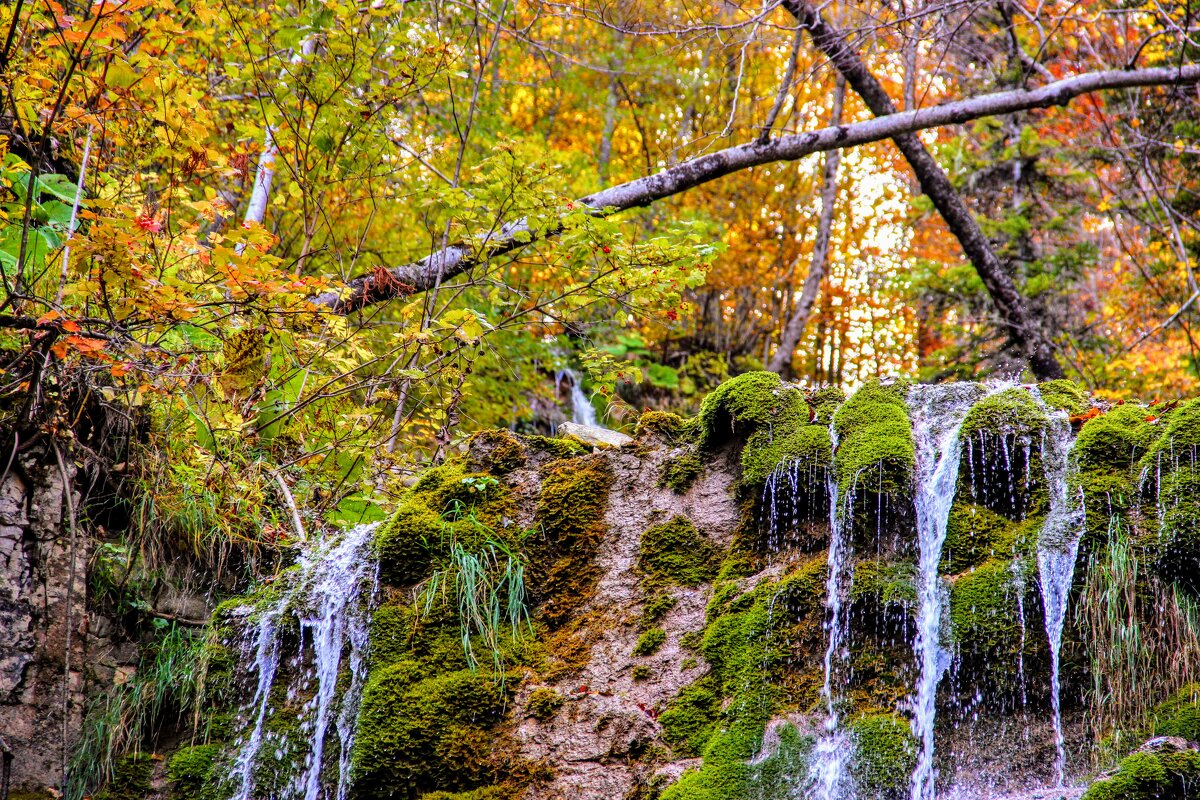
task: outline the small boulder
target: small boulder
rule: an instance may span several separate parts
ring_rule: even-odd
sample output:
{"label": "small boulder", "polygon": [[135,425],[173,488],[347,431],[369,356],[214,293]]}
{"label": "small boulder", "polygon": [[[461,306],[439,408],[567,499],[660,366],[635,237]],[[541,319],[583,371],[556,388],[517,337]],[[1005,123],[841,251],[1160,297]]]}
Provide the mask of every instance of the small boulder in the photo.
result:
{"label": "small boulder", "polygon": [[598,427],[588,426],[570,422],[563,422],[557,426],[557,436],[572,436],[587,445],[598,447],[621,447],[629,444],[633,441],[632,437],[620,432]]}

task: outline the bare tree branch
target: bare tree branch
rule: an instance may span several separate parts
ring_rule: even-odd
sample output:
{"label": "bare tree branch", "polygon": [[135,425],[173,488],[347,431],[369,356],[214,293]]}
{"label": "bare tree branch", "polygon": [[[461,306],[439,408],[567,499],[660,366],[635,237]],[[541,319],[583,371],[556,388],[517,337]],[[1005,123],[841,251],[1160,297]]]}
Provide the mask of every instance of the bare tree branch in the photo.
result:
{"label": "bare tree branch", "polygon": [[[1104,90],[1200,83],[1200,63],[1180,66],[1092,72],[1051,83],[1038,88],[1010,90],[877,117],[867,121],[738,145],[692,159],[660,172],[603,190],[578,201],[599,217],[647,205],[739,171],[771,163],[793,161],[812,154],[912,135],[917,131],[1036,108],[1061,106],[1080,95]],[[312,302],[343,315],[383,301],[428,290],[438,282],[463,273],[493,258],[525,247],[534,235],[527,220],[521,218],[498,227],[496,231],[469,241],[452,244],[416,262],[374,272],[352,279],[340,289],[312,297]],[[1020,319],[1028,323],[1028,314],[1009,278],[1005,301],[1022,311]],[[558,234],[563,227],[554,225],[538,232],[542,238]],[[1018,327],[1025,337],[1033,328]],[[987,244],[980,231],[979,242]],[[966,212],[977,233],[978,227]],[[1045,354],[1053,363],[1053,354]]]}

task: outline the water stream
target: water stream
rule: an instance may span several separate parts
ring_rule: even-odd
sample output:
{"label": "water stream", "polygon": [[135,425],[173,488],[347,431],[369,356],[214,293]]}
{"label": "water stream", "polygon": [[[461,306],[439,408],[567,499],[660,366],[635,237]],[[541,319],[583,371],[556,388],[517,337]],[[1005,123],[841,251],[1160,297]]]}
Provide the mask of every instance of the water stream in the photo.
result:
{"label": "water stream", "polygon": [[1043,438],[1042,454],[1050,505],[1049,512],[1039,536],[1037,555],[1046,630],[1051,656],[1051,703],[1056,750],[1055,773],[1056,786],[1064,783],[1065,761],[1065,746],[1061,718],[1060,681],[1060,655],[1063,631],[1079,546],[1085,520],[1081,498],[1073,495],[1071,489],[1072,461],[1070,457],[1075,438],[1065,414],[1051,416],[1051,422]]}
{"label": "water stream", "polygon": [[572,415],[571,422],[578,424],[593,427],[600,427],[597,418],[595,409],[583,391],[581,378],[575,371],[568,369],[557,371],[555,378],[556,391],[561,392],[561,388],[564,383],[569,384]]}
{"label": "water stream", "polygon": [[918,763],[911,780],[912,800],[931,800],[935,797],[934,736],[937,685],[950,663],[950,655],[941,645],[941,624],[946,591],[938,573],[948,520],[957,485],[960,456],[959,430],[970,408],[986,391],[978,384],[962,383],[945,385],[920,385],[912,387],[908,396],[916,449],[915,500],[919,547],[918,586],[918,627],[914,648],[919,671],[914,710],[913,729],[919,744]]}
{"label": "water stream", "polygon": [[837,800],[846,796],[848,789],[847,761],[853,748],[840,726],[833,683],[834,667],[848,633],[849,611],[844,602],[853,575],[852,548],[848,533],[852,494],[845,499],[846,509],[841,508],[837,478],[832,471],[828,479],[830,503],[830,538],[826,587],[827,617],[826,621],[827,645],[824,657],[824,677],[821,695],[826,712],[823,734],[817,742],[810,764],[809,779],[820,800]]}
{"label": "water stream", "polygon": [[[303,651],[295,663],[302,666],[301,680],[291,686],[306,685],[316,689],[301,711],[300,729],[305,732],[306,742],[299,743],[305,762],[284,797],[313,800],[323,796],[322,776],[331,728],[339,749],[336,792],[323,795],[331,800],[346,800],[350,786],[350,755],[353,745],[354,724],[365,675],[369,610],[377,583],[376,566],[370,554],[370,537],[375,525],[358,525],[333,538],[314,544],[297,559],[297,577],[283,590],[279,599],[258,617],[254,637],[256,692],[249,706],[254,722],[241,740],[235,762],[237,791],[231,800],[252,800],[260,796],[255,783],[255,770],[265,739],[264,732],[271,714],[278,710],[272,706],[271,695],[279,674],[282,627],[287,614],[297,615]],[[345,667],[349,680],[339,685]]]}

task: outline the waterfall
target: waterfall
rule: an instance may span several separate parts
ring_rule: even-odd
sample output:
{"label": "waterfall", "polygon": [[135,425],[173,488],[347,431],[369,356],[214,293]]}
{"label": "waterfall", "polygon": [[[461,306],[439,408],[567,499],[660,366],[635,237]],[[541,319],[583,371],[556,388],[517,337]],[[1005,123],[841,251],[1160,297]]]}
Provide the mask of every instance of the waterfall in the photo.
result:
{"label": "waterfall", "polygon": [[919,541],[918,626],[914,649],[920,672],[915,701],[913,730],[919,741],[919,759],[911,780],[912,800],[931,800],[935,797],[934,750],[934,726],[936,714],[936,690],[941,677],[949,665],[950,657],[941,645],[940,636],[945,590],[938,573],[948,520],[957,485],[960,456],[959,429],[971,407],[985,391],[977,384],[964,383],[941,386],[919,385],[909,389],[908,402],[913,423],[916,454],[916,485],[915,506]]}
{"label": "waterfall", "polygon": [[834,800],[846,796],[848,788],[847,761],[853,748],[840,728],[832,682],[834,662],[845,640],[849,623],[849,608],[844,608],[843,597],[846,583],[853,580],[850,539],[848,533],[848,524],[852,509],[850,505],[852,493],[846,497],[846,508],[843,514],[839,501],[839,490],[836,475],[831,471],[828,480],[830,503],[830,541],[828,553],[828,571],[826,584],[827,610],[826,629],[828,633],[827,645],[824,657],[824,677],[821,696],[826,708],[825,730],[815,747],[810,764],[809,779],[820,800]]}
{"label": "waterfall", "polygon": [[[241,741],[235,761],[238,789],[232,800],[257,800],[254,774],[268,717],[274,712],[269,699],[277,677],[281,646],[281,625],[285,614],[295,614],[299,624],[302,651],[311,650],[303,678],[315,687],[315,694],[302,710],[301,729],[308,738],[302,747],[306,760],[285,797],[315,800],[322,795],[321,775],[331,720],[340,746],[336,795],[324,795],[332,800],[346,800],[350,786],[350,755],[353,745],[354,723],[365,674],[369,608],[377,585],[376,566],[370,556],[370,537],[375,525],[360,525],[314,545],[297,559],[296,579],[284,589],[278,601],[259,616],[255,638],[256,691],[249,707],[253,709],[254,724]],[[345,651],[349,650],[348,682],[339,683]],[[306,663],[303,651],[296,663]]]}
{"label": "waterfall", "polygon": [[1037,554],[1046,631],[1051,652],[1051,701],[1056,751],[1055,772],[1056,785],[1062,786],[1065,770],[1065,745],[1061,720],[1060,681],[1060,655],[1063,631],[1079,546],[1085,520],[1082,502],[1071,494],[1071,450],[1074,440],[1070,424],[1065,415],[1055,414],[1042,441],[1042,455],[1050,503],[1049,512],[1039,536]]}
{"label": "waterfall", "polygon": [[560,388],[564,381],[569,381],[573,423],[593,427],[600,427],[596,415],[594,408],[582,389],[580,376],[572,370],[566,369],[557,372],[555,376],[556,390]]}

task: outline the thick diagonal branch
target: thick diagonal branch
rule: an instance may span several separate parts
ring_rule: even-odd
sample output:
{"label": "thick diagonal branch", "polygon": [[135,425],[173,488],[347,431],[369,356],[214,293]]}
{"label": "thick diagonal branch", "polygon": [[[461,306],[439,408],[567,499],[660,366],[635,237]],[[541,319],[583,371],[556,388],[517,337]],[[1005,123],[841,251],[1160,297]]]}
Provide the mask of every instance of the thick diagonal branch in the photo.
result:
{"label": "thick diagonal branch", "polygon": [[[1022,349],[1035,375],[1041,379],[1062,377],[1062,370],[1040,321],[1031,310],[1002,261],[998,257],[972,214],[953,186],[948,176],[924,146],[915,132],[906,132],[892,138],[913,170],[923,191],[932,201],[975,269],[1003,321],[1009,337]],[[816,47],[845,79],[877,118],[886,118],[898,112],[893,101],[848,42],[845,35],[824,20],[817,9],[805,0],[782,0],[782,5],[810,34]]]}
{"label": "thick diagonal branch", "polygon": [[[860,122],[742,144],[695,158],[651,175],[606,189],[579,201],[599,217],[650,204],[736,172],[770,163],[797,160],[810,154],[891,139],[896,140],[920,130],[1030,109],[1064,105],[1081,94],[1111,89],[1200,82],[1200,64],[1182,66],[1096,72],[1061,80],[1032,90],[1020,89],[978,96],[931,107],[895,113]],[[313,297],[312,302],[346,314],[382,301],[431,289],[437,281],[462,274],[494,257],[525,247],[534,238],[526,220],[516,220],[485,236],[451,245],[415,262],[351,279],[343,288]],[[1017,341],[1044,341],[1035,325],[1030,325],[1019,294],[1009,278],[1007,285],[995,283],[1007,306],[1017,309],[1014,324],[1023,337]],[[1040,374],[1051,374],[1058,368],[1047,345],[1043,356],[1039,354]],[[958,221],[973,228],[985,253],[991,249],[964,207]],[[539,230],[541,238],[557,234],[562,227],[552,225]],[[989,275],[1007,275],[992,255],[997,267]]]}

